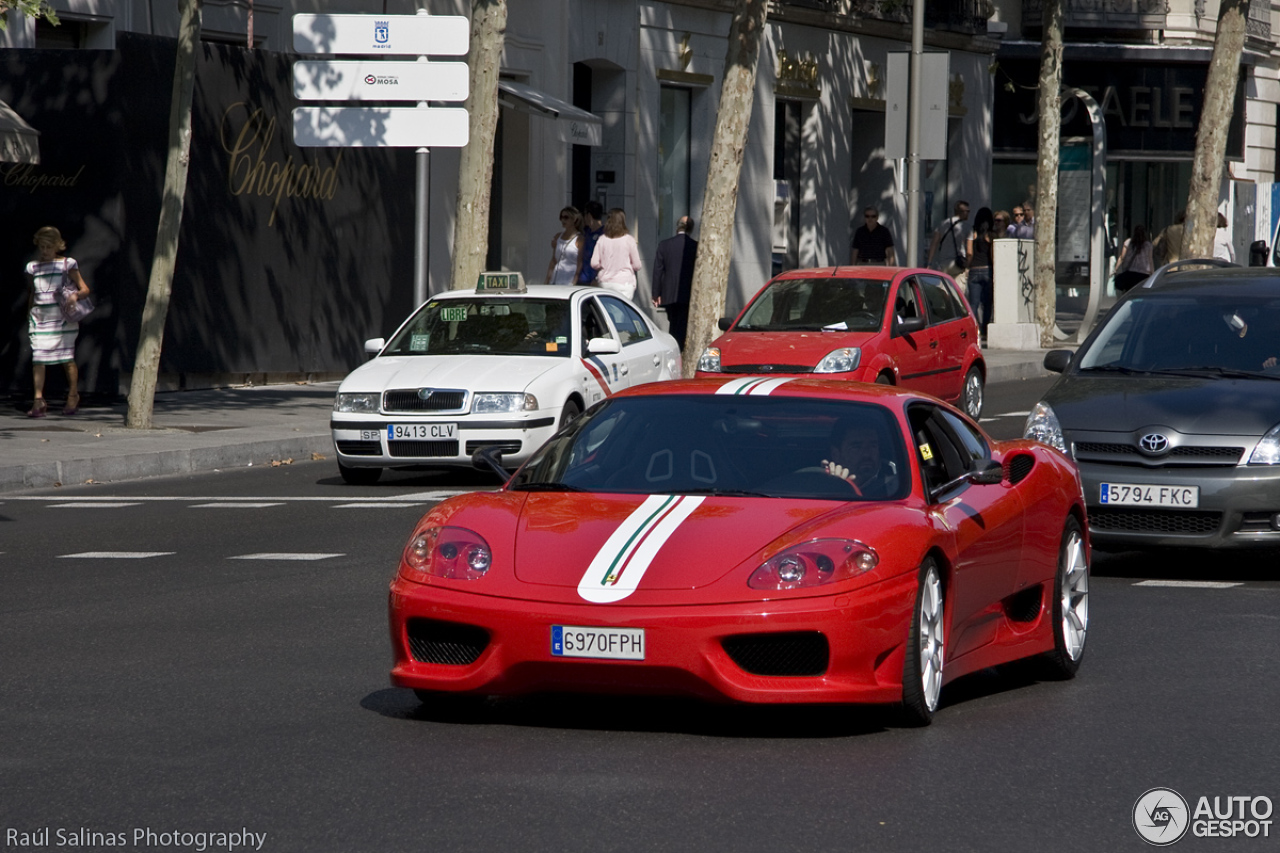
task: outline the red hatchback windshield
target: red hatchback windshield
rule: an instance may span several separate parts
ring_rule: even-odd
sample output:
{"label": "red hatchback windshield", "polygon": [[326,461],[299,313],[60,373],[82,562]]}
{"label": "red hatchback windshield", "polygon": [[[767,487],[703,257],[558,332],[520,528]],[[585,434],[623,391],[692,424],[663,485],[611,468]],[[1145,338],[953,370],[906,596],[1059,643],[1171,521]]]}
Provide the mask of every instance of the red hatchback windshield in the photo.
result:
{"label": "red hatchback windshield", "polygon": [[874,332],[881,328],[890,284],[889,280],[837,277],[779,279],[766,288],[753,302],[733,331],[839,331]]}

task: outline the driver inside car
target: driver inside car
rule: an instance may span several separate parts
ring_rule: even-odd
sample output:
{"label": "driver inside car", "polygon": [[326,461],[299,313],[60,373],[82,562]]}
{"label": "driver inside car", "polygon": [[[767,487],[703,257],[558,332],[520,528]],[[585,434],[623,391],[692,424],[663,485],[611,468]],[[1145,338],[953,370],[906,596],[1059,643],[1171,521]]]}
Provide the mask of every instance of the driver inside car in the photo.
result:
{"label": "driver inside car", "polygon": [[848,482],[859,497],[883,498],[895,490],[897,474],[895,463],[883,459],[881,453],[882,438],[878,429],[864,421],[845,418],[837,421],[832,431],[828,454],[828,458],[822,460],[822,469],[825,473]]}

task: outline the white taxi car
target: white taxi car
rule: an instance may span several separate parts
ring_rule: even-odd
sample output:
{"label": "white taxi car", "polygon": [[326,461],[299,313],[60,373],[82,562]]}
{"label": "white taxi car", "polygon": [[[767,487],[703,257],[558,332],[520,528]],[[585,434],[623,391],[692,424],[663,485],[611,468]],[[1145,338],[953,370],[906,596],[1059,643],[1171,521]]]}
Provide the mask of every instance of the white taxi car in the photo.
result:
{"label": "white taxi car", "polygon": [[676,341],[616,293],[596,287],[525,285],[519,274],[483,274],[475,291],[454,291],[435,295],[408,318],[388,341],[372,338],[364,347],[377,356],[351,373],[339,386],[330,422],[341,475],[348,484],[375,483],[384,468],[433,468],[471,465],[472,455],[480,448],[499,447],[504,467],[517,467],[563,425],[592,404],[624,388],[681,376],[681,355]]}

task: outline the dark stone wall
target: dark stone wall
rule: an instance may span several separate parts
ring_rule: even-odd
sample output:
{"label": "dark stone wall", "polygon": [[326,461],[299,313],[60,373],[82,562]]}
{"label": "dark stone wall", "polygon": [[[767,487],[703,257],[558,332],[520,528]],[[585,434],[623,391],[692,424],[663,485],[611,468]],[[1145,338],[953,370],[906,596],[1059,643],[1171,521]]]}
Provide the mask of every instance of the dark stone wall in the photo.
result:
{"label": "dark stone wall", "polygon": [[[304,149],[293,145],[290,114],[293,107],[291,61],[276,53],[202,43],[198,56],[190,169],[160,372],[192,385],[206,384],[212,377],[240,373],[342,373],[364,361],[363,340],[389,332],[412,307],[414,154],[401,149]],[[146,35],[121,34],[115,51],[8,50],[0,59],[0,96],[42,133],[40,166],[0,165],[0,390],[21,397],[30,389],[30,353],[26,332],[26,262],[33,257],[32,234],[43,224],[59,226],[100,305],[82,326],[77,352],[86,391],[113,395],[132,368],[151,264],[164,177],[175,41]]]}

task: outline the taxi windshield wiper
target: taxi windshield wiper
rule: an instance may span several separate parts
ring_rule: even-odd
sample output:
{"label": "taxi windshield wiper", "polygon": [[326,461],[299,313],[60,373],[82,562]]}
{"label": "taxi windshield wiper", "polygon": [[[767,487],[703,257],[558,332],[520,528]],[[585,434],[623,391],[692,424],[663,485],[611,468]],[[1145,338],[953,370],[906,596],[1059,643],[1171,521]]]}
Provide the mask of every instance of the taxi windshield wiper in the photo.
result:
{"label": "taxi windshield wiper", "polygon": [[570,492],[582,492],[587,490],[582,488],[562,483],[554,482],[533,482],[531,483],[524,483],[511,486],[509,490],[514,491],[545,492],[557,491]]}

